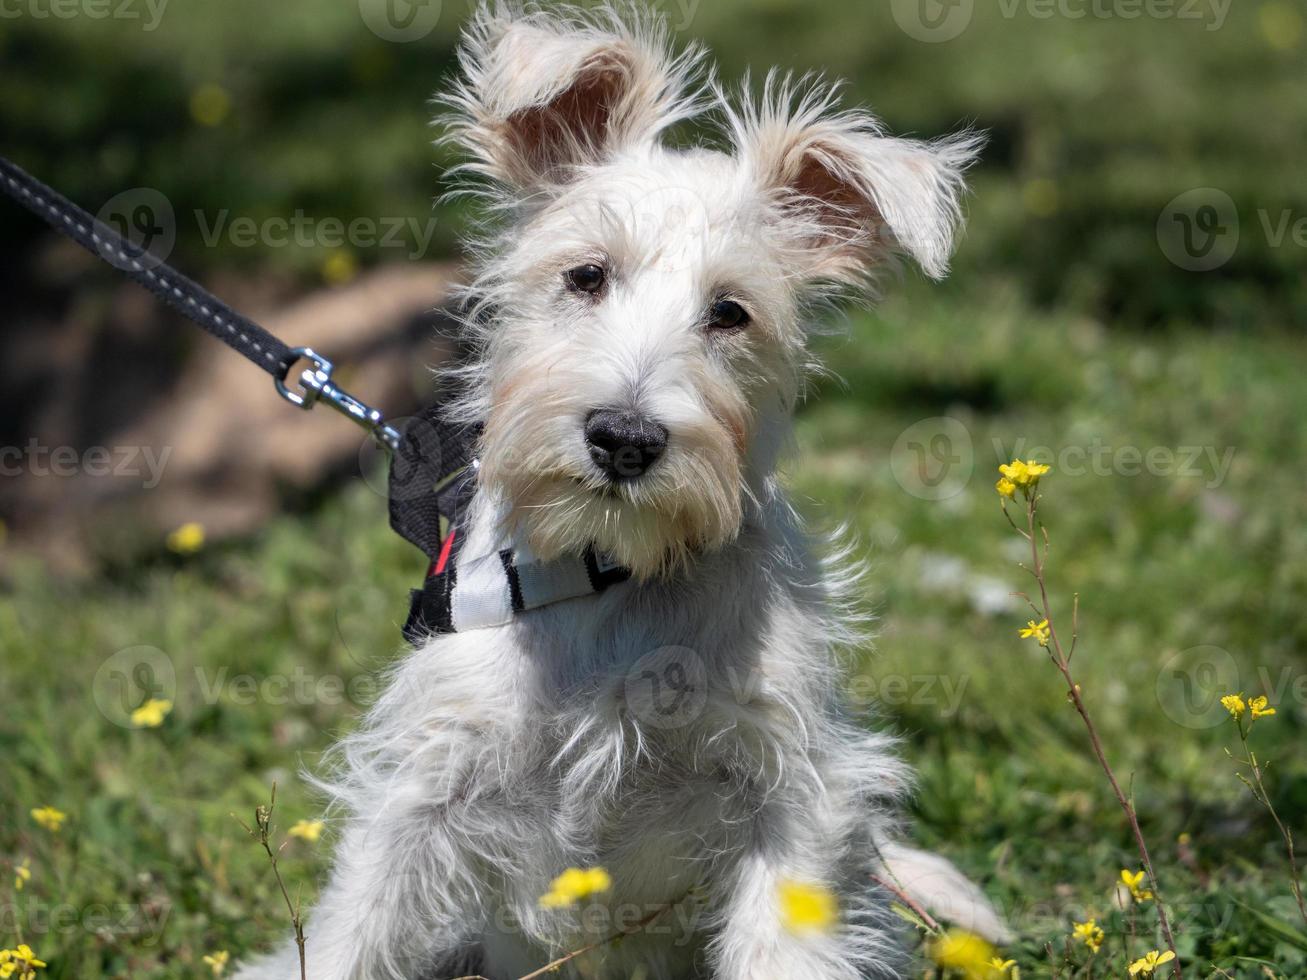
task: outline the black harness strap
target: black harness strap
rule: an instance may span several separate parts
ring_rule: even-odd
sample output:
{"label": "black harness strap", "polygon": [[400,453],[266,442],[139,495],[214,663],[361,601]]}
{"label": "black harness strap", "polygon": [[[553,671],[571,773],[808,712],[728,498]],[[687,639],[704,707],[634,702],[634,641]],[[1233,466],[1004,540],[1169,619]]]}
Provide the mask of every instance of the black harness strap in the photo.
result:
{"label": "black harness strap", "polygon": [[0,156],[0,189],[60,232],[125,273],[170,306],[243,355],[278,380],[283,380],[292,364],[300,358],[299,354],[255,323],[240,315],[193,281],[174,270],[157,257],[142,249],[6,159]]}
{"label": "black harness strap", "polygon": [[475,486],[476,469],[474,459],[480,431],[478,426],[457,424],[446,418],[443,405],[438,403],[423,410],[403,424],[402,441],[391,459],[388,486],[390,524],[393,530],[425,553],[434,566],[444,554],[446,565],[453,556],[445,550],[450,531],[461,524]]}
{"label": "black harness strap", "polygon": [[464,518],[476,486],[475,447],[481,431],[478,426],[462,426],[446,419],[442,404],[429,407],[405,424],[402,441],[392,457],[388,485],[391,528],[426,554],[430,562],[423,586],[410,592],[410,611],[402,632],[410,644],[418,647],[429,635],[453,630],[451,600],[456,579],[455,560],[463,542]]}

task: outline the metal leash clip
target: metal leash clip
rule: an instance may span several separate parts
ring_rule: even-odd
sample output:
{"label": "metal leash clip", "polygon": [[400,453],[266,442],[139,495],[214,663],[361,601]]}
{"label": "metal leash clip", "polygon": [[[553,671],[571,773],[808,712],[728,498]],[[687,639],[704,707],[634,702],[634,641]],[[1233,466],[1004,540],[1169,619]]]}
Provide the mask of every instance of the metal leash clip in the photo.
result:
{"label": "metal leash clip", "polygon": [[321,400],[368,430],[381,445],[393,452],[398,450],[401,437],[399,432],[385,422],[381,412],[368,406],[333,383],[331,377],[334,366],[329,360],[306,347],[298,347],[291,351],[300,359],[310,360],[314,366],[302,371],[300,377],[301,391],[291,391],[280,378],[275,379],[277,391],[285,400],[307,411]]}

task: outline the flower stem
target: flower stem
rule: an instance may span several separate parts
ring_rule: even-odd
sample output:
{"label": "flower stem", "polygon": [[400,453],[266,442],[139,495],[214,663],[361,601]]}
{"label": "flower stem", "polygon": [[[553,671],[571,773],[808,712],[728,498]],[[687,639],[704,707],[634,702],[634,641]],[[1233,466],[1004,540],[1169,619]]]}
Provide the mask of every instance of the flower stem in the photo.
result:
{"label": "flower stem", "polygon": [[301,980],[307,980],[306,957],[306,940],[299,901],[292,903],[278,866],[278,852],[273,850],[270,845],[272,815],[275,809],[276,783],[273,782],[271,792],[270,801],[267,806],[259,805],[255,812],[255,827],[252,828],[238,820],[250,836],[257,840],[267,855],[277,884],[283,897],[292,921],[297,948]]}
{"label": "flower stem", "polygon": [[901,888],[896,884],[876,874],[871,874],[871,880],[897,897],[909,909],[920,918],[929,931],[935,934],[941,934],[943,930],[938,923],[923,906],[912,898]]}
{"label": "flower stem", "polygon": [[1080,716],[1087,731],[1093,752],[1108,781],[1115,796],[1126,816],[1135,839],[1141,860],[1154,892],[1160,925],[1168,947],[1175,956],[1173,969],[1176,980],[1182,980],[1180,961],[1166,912],[1162,894],[1134,806],[1123,791],[1106,756],[1098,733],[1080,691],[1071,674],[1068,656],[1064,655],[1056,630],[1053,613],[1047,590],[1044,559],[1047,552],[1047,535],[1043,556],[1038,542],[1036,517],[1038,505],[1038,493],[1033,487],[1027,495],[1027,530],[1025,534],[1031,546],[1032,574],[1039,586],[1043,614],[1048,624],[1051,659],[1068,685],[1068,697]]}
{"label": "flower stem", "polygon": [[1296,858],[1292,833],[1283,823],[1272,803],[1264,785],[1261,768],[1248,742],[1249,729],[1237,721],[1238,729],[1254,784],[1253,795],[1269,812],[1286,844],[1291,874],[1290,883],[1301,916],[1307,924],[1307,904],[1304,900]]}

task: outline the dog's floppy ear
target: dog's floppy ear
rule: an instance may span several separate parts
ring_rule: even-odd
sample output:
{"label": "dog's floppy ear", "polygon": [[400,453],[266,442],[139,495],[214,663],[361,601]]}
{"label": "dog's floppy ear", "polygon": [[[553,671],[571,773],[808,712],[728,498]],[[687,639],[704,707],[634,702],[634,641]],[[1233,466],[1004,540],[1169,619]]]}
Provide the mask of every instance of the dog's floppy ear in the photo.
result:
{"label": "dog's floppy ear", "polygon": [[840,110],[835,88],[807,79],[798,83],[772,74],[761,99],[730,115],[737,149],[765,193],[771,194],[781,210],[785,234],[813,275],[844,281],[856,280],[889,253],[907,253],[934,279],[945,276],[961,214],[963,175],[985,141],[981,134],[967,133],[930,143],[889,137],[879,122],[865,112]]}
{"label": "dog's floppy ear", "polygon": [[482,8],[465,33],[459,55],[462,78],[445,101],[453,110],[448,138],[461,146],[472,158],[465,168],[518,191],[566,183],[578,167],[601,162],[615,153],[655,139],[663,129],[695,112],[694,96],[687,93],[703,53],[696,47],[674,58],[663,21],[634,7],[620,9],[606,6],[592,11],[567,6],[540,10],[497,5]]}

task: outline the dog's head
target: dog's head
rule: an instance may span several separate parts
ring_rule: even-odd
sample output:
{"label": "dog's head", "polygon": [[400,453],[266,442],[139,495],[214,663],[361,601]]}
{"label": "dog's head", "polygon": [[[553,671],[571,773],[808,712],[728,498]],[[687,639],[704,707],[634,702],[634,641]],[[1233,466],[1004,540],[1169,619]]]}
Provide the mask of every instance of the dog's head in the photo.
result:
{"label": "dog's head", "polygon": [[[832,87],[771,76],[761,97],[732,99],[702,77],[702,51],[672,55],[664,27],[646,14],[552,8],[549,12],[484,11],[472,22],[461,50],[462,78],[450,96],[449,138],[461,147],[491,209],[508,217],[477,247],[478,348],[469,407],[485,421],[481,478],[503,501],[511,521],[541,558],[596,545],[643,577],[674,567],[698,550],[720,546],[738,534],[748,500],[764,493],[801,387],[813,300],[869,286],[871,277],[895,253],[908,254],[932,277],[944,274],[957,221],[962,172],[978,147],[972,135],[930,144],[888,137],[869,114],[840,109]],[[663,142],[669,128],[709,110],[716,116],[723,149],[673,149]]]}

